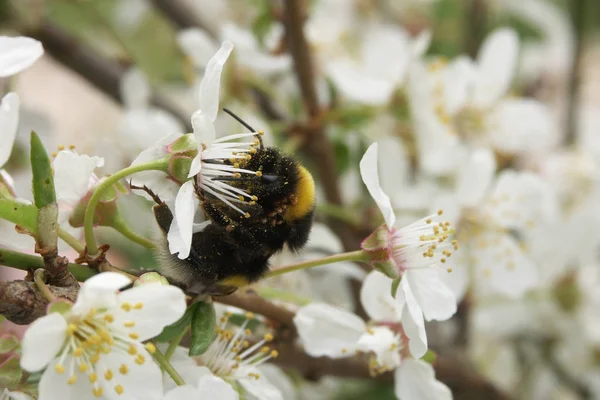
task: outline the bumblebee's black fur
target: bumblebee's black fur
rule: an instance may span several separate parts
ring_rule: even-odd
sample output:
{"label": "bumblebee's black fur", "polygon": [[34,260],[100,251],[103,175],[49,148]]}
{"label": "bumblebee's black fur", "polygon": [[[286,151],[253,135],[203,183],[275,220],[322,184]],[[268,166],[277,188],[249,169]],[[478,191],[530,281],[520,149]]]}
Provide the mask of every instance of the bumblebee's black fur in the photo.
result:
{"label": "bumblebee's black fur", "polygon": [[[193,293],[217,295],[230,293],[236,290],[235,286],[226,282],[228,278],[241,277],[250,282],[257,280],[269,269],[269,258],[286,245],[292,250],[297,250],[306,244],[312,224],[314,204],[302,215],[286,215],[287,210],[299,201],[298,197],[308,195],[300,192],[299,180],[311,178],[302,175],[303,167],[291,157],[282,155],[276,148],[261,148],[240,166],[244,169],[261,172],[262,176],[253,176],[229,183],[257,197],[256,201],[235,204],[250,215],[243,215],[218,199],[197,189],[197,194],[201,201],[201,207],[211,223],[203,231],[193,234],[190,254],[184,261],[171,254],[166,243],[161,255],[163,268],[162,272],[175,283]],[[160,202],[154,209],[155,216],[165,237],[174,216],[165,203]]]}

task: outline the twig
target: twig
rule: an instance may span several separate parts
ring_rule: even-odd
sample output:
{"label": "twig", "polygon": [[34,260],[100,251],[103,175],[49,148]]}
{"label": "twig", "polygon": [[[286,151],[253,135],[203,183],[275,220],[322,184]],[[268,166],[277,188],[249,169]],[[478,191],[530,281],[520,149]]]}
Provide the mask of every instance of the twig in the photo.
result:
{"label": "twig", "polygon": [[564,142],[567,145],[572,144],[576,139],[578,119],[578,114],[580,99],[581,77],[581,67],[583,44],[585,25],[586,0],[571,0],[571,9],[573,25],[575,30],[575,45],[572,65],[568,82],[567,102],[568,106],[566,122],[566,131]]}
{"label": "twig", "polygon": [[475,58],[478,52],[485,33],[487,18],[487,9],[486,0],[471,0],[464,3],[467,8],[465,21],[464,25],[465,29],[465,48],[467,53],[473,58]]}
{"label": "twig", "polygon": [[[26,271],[39,269],[45,267],[43,258],[36,256],[22,253],[8,249],[0,248],[0,265],[2,265]],[[78,281],[84,281],[96,274],[93,270],[85,266],[69,263],[68,266],[69,271],[73,274]]]}
{"label": "twig", "polygon": [[[4,315],[11,322],[22,325],[29,324],[46,314],[48,301],[44,296],[37,288],[35,283],[30,281],[14,281],[8,282],[0,281],[0,314]],[[47,285],[48,290],[53,297],[57,298],[61,297],[69,299],[71,301],[75,301],[79,290],[79,285],[66,287],[62,287],[51,285]]]}
{"label": "twig", "polygon": [[220,303],[236,307],[262,315],[267,318],[285,325],[293,326],[293,320],[295,313],[260,297],[256,293],[251,290],[240,290],[237,292],[227,296],[215,297],[214,300]]}
{"label": "twig", "polygon": [[[97,88],[119,103],[122,103],[120,92],[120,82],[125,70],[123,66],[98,54],[57,26],[45,20],[34,30],[25,34],[39,40],[43,43],[44,49],[58,61],[87,80]],[[191,132],[191,125],[190,118],[182,113],[176,106],[160,93],[154,92],[151,98],[151,103],[155,106],[165,110],[172,114]]]}
{"label": "twig", "polygon": [[191,10],[179,0],[151,0],[152,4],[179,28],[183,29],[188,28],[199,28],[205,31],[210,36],[215,39],[217,39],[218,34],[212,30],[204,21],[197,17],[193,10]]}
{"label": "twig", "polygon": [[37,269],[34,273],[34,282],[39,290],[47,301],[52,302],[55,298],[51,291],[49,289],[45,282],[46,278],[46,274],[44,269]]}

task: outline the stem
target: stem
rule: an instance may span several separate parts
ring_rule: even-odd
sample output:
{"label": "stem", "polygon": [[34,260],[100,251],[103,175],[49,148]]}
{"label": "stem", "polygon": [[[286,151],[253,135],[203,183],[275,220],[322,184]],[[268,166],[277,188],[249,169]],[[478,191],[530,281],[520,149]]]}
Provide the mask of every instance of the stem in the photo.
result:
{"label": "stem", "polygon": [[171,361],[170,360],[182,339],[188,331],[189,330],[189,326],[184,329],[176,336],[173,339],[170,343],[165,353],[165,357],[167,361]]}
{"label": "stem", "polygon": [[84,224],[85,238],[89,257],[94,257],[98,252],[98,250],[93,231],[95,209],[104,191],[123,178],[138,172],[152,170],[162,170],[166,168],[168,161],[161,159],[150,162],[128,167],[108,177],[97,186],[92,195],[86,208],[84,219]]}
{"label": "stem", "polygon": [[130,228],[125,222],[122,218],[118,217],[112,222],[111,227],[113,228],[130,240],[152,251],[155,247],[154,243],[150,240],[146,238],[139,235],[132,230]]}
{"label": "stem", "polygon": [[578,120],[578,113],[580,101],[581,75],[581,67],[585,26],[586,6],[586,0],[571,0],[571,12],[573,24],[575,32],[575,46],[573,58],[573,62],[568,80],[567,104],[566,133],[564,140],[565,145],[572,145],[576,139]]}
{"label": "stem", "polygon": [[[4,248],[0,248],[0,264],[9,267],[26,271],[32,269],[36,270],[45,268],[44,262],[42,257],[22,253],[10,250]],[[85,266],[72,263],[68,263],[68,269],[78,281],[84,281],[95,275],[95,271]]]}
{"label": "stem", "polygon": [[34,281],[37,287],[44,297],[50,302],[54,301],[55,299],[54,295],[53,295],[44,281],[45,279],[45,269],[37,269],[34,273]]}
{"label": "stem", "polygon": [[79,254],[81,254],[85,249],[85,247],[81,242],[66,231],[59,227],[59,229],[58,234],[60,239],[61,239],[77,252]]}
{"label": "stem", "polygon": [[307,261],[278,268],[265,275],[265,279],[295,271],[323,265],[346,261],[369,261],[369,256],[364,250],[357,250],[359,251],[348,252],[330,256],[314,260]]}
{"label": "stem", "polygon": [[158,348],[157,348],[153,355],[154,358],[163,370],[166,371],[176,384],[179,386],[185,385],[185,382],[166,357],[162,354]]}

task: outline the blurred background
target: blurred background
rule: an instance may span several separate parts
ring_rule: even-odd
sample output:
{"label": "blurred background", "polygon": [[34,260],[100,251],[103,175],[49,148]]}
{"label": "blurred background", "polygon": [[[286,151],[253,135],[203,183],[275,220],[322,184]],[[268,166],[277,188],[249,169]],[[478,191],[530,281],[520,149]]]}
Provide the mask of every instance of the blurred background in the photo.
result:
{"label": "blurred background", "polygon": [[[29,131],[39,132],[49,152],[70,145],[79,153],[103,157],[105,161],[97,176],[123,169],[143,150],[168,133],[190,131],[190,115],[198,108],[197,88],[207,62],[225,39],[231,40],[236,48],[225,69],[220,105],[230,108],[254,127],[265,130],[267,143],[297,156],[315,175],[319,188],[317,207],[318,235],[301,258],[354,250],[381,220],[359,177],[358,164],[369,143],[380,141],[380,171],[383,189],[390,195],[401,223],[409,223],[442,206],[456,209],[451,216],[466,255],[451,266],[465,278],[449,278],[461,306],[452,320],[428,325],[431,348],[454,359],[458,368],[474,371],[512,399],[600,399],[600,216],[599,205],[600,119],[600,1],[589,0],[306,0],[293,20],[280,0],[0,0],[1,34],[31,36],[41,41],[46,53],[37,63],[19,75],[0,81],[3,92],[16,91],[22,103],[18,140],[7,166],[19,197],[31,199],[28,154]],[[483,261],[468,250],[480,245],[487,209],[505,191],[518,192],[539,184],[542,188],[527,205],[514,205],[512,210],[535,218],[536,228],[530,231],[515,223],[506,224],[503,232],[518,245],[536,273],[535,279],[509,273],[495,284],[481,283],[491,264],[502,260],[490,256]],[[299,304],[314,298],[361,312],[356,294],[365,270],[353,264],[320,268],[259,284],[260,293]],[[390,379],[363,380],[329,377],[313,381],[291,373],[296,389],[289,395],[299,399],[395,399]],[[496,179],[477,200],[456,200],[467,172],[478,165],[468,163],[475,148],[494,154]],[[102,242],[111,243],[113,262],[128,268],[157,268],[150,252],[101,227]],[[139,197],[124,195],[117,202],[133,230],[150,238],[154,232],[149,203]],[[33,241],[1,221],[0,242],[2,246],[31,251]],[[439,377],[454,390],[455,398],[493,398],[462,382],[456,383],[452,375]],[[516,59],[508,46],[485,40],[506,27],[517,35]],[[311,54],[299,56],[289,24],[298,25]],[[505,184],[505,171],[535,176],[535,183]],[[237,133],[241,128],[231,118],[218,117],[220,134]],[[292,263],[300,256],[284,253],[272,265]],[[0,277],[7,279],[23,276],[2,267]],[[485,79],[504,88],[481,86]],[[339,287],[333,288],[324,277],[335,279]]]}

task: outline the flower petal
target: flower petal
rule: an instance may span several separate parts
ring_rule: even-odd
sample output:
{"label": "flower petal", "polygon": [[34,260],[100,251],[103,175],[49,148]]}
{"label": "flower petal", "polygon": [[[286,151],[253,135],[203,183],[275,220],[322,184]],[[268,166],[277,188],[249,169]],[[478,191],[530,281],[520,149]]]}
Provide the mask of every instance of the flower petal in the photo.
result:
{"label": "flower petal", "polygon": [[198,154],[194,159],[187,177],[192,177],[200,172],[201,168],[202,153],[205,148],[210,148],[216,136],[215,129],[213,123],[205,112],[198,110],[192,115],[191,122],[192,120],[193,131],[198,148]]}
{"label": "flower petal", "polygon": [[317,357],[322,356],[327,356],[333,358],[341,358],[353,356],[356,345],[361,336],[366,332],[366,325],[363,320],[354,314],[339,308],[334,307],[327,304],[319,303],[313,303],[300,309],[294,318],[294,322],[306,351],[309,355]]}
{"label": "flower petal", "polygon": [[217,115],[219,105],[220,87],[221,74],[225,63],[227,60],[233,48],[233,44],[228,41],[224,41],[217,53],[211,58],[208,64],[203,78],[200,85],[200,108],[207,116],[212,123],[215,120]]}
{"label": "flower petal", "polygon": [[152,338],[160,334],[164,327],[173,323],[184,315],[186,308],[186,304],[185,295],[181,289],[175,286],[163,285],[143,285],[121,292],[118,297],[118,305],[125,303],[133,304],[142,304],[141,309],[134,308],[129,311],[119,308],[115,316],[117,323],[121,321],[132,321],[136,324],[130,329],[139,335],[139,340],[144,341]]}
{"label": "flower petal", "polygon": [[459,204],[466,207],[472,207],[478,205],[481,201],[489,188],[494,176],[496,169],[496,164],[495,157],[491,149],[474,149],[459,172],[457,186],[456,190]]}
{"label": "flower petal", "polygon": [[84,197],[88,190],[92,174],[95,168],[104,166],[104,159],[96,156],[91,157],[83,154],[79,155],[69,151],[60,151],[54,160],[53,165],[55,177],[55,188],[58,201],[62,201],[71,206],[75,205]]}
{"label": "flower petal", "polygon": [[186,259],[189,255],[192,240],[194,216],[198,206],[198,200],[195,194],[194,185],[192,180],[189,180],[182,185],[177,195],[175,202],[175,217],[179,231],[183,246],[179,251],[178,257],[181,259]]}
{"label": "flower petal", "polygon": [[424,400],[452,400],[452,393],[448,387],[435,379],[435,373],[433,367],[429,364],[421,360],[405,359],[400,366],[395,372],[395,393],[399,400],[411,400],[415,399]]}
{"label": "flower petal", "polygon": [[186,384],[186,385],[177,387],[167,393],[163,399],[164,400],[197,400],[201,398],[212,398],[210,397],[200,397],[198,394],[198,390],[194,387]]}
{"label": "flower petal", "polygon": [[[77,400],[89,398],[93,398],[93,389],[87,375],[80,372],[78,368],[74,368],[73,372],[76,378],[76,383],[71,385],[68,382],[70,376],[65,373],[59,374],[54,367],[59,361],[57,357],[44,372],[39,383],[39,400]],[[74,361],[72,357],[68,357],[63,361],[63,365],[69,365]]]}
{"label": "flower petal", "polygon": [[143,73],[138,68],[130,68],[121,79],[120,86],[121,98],[126,108],[145,108],[148,106],[150,98],[150,88],[148,84],[147,79]]}
{"label": "flower petal", "polygon": [[[258,399],[263,400],[283,400],[283,396],[276,386],[272,385],[265,376],[258,374],[259,378],[257,379],[247,376],[236,381],[243,387],[246,392]],[[248,372],[258,373],[258,368],[252,368],[252,371],[248,370]]]}
{"label": "flower petal", "polygon": [[18,95],[14,93],[9,93],[4,96],[0,105],[0,168],[5,165],[10,157],[17,132],[17,130],[19,119],[19,109],[20,103]]}
{"label": "flower petal", "polygon": [[361,288],[360,297],[363,307],[371,319],[375,321],[380,321],[391,322],[399,320],[395,308],[396,304],[394,299],[391,294],[392,280],[388,277],[378,271],[372,271],[366,277]]}
{"label": "flower petal", "polygon": [[211,57],[217,49],[213,41],[204,30],[196,28],[189,28],[178,32],[177,41],[179,46],[190,59],[195,67],[203,68],[207,65]]}
{"label": "flower petal", "polygon": [[516,70],[519,41],[518,37],[514,30],[506,28],[496,30],[490,34],[483,44],[478,55],[478,69],[475,79],[475,84],[473,96],[473,101],[480,107],[487,108],[508,92]]}
{"label": "flower petal", "polygon": [[[162,399],[163,395],[162,376],[161,370],[151,356],[140,343],[137,347],[137,361],[143,356],[142,364],[133,361],[134,356],[132,356],[126,352],[119,352],[113,351],[100,357],[97,367],[98,371],[103,371],[110,370],[114,372],[112,379],[108,380],[103,379],[99,379],[99,382],[102,386],[104,390],[104,396],[110,400],[133,400],[138,399],[157,400]],[[128,371],[125,375],[119,372],[122,365],[128,366]],[[121,386],[123,391],[120,395],[116,389],[117,384]]]}
{"label": "flower petal", "polygon": [[13,391],[8,391],[8,389],[4,389],[3,393],[0,395],[0,399],[15,400],[35,400],[34,398],[27,394],[21,392]]}
{"label": "flower petal", "polygon": [[297,393],[295,383],[281,368],[272,363],[264,363],[257,368],[261,376],[265,376],[272,385],[276,386],[285,400],[297,400]]}
{"label": "flower petal", "polygon": [[23,369],[30,372],[35,372],[44,368],[57,355],[64,343],[67,337],[67,323],[64,317],[58,313],[52,313],[34,321],[25,332],[22,343],[22,356],[20,362]]}
{"label": "flower petal", "polygon": [[40,41],[27,37],[14,37],[0,36],[0,78],[4,78],[15,74],[31,66],[45,52]]}
{"label": "flower petal", "polygon": [[416,358],[420,358],[427,352],[428,344],[422,312],[412,292],[407,279],[403,278],[396,293],[397,308],[402,324],[404,330],[409,340],[409,349],[412,356]]}
{"label": "flower petal", "polygon": [[400,355],[400,346],[401,348],[400,336],[386,327],[373,327],[358,340],[357,349],[364,352],[373,352],[375,353],[378,365],[391,370],[399,365],[401,360]]}
{"label": "flower petal", "polygon": [[436,320],[448,320],[456,311],[456,300],[453,294],[440,278],[441,271],[434,267],[429,268],[413,269],[406,270],[404,277],[410,286],[412,292],[424,316],[427,321]]}
{"label": "flower petal", "polygon": [[388,228],[392,228],[395,222],[395,216],[390,199],[382,190],[379,182],[378,169],[378,146],[376,142],[368,148],[360,162],[360,170],[363,181],[367,187],[368,190],[378,206],[383,216]]}
{"label": "flower petal", "polygon": [[[222,379],[212,375],[205,375],[200,380],[197,387],[196,396],[194,399],[211,399],[209,398],[228,400],[237,400],[239,397],[238,393],[233,389],[233,387]],[[260,397],[266,399],[269,397]]]}
{"label": "flower petal", "polygon": [[361,66],[356,65],[353,61],[346,59],[331,61],[327,66],[327,75],[332,80],[339,92],[349,99],[359,103],[374,106],[381,106],[386,104],[390,99],[394,89],[396,82],[384,79],[376,75],[369,75]]}

